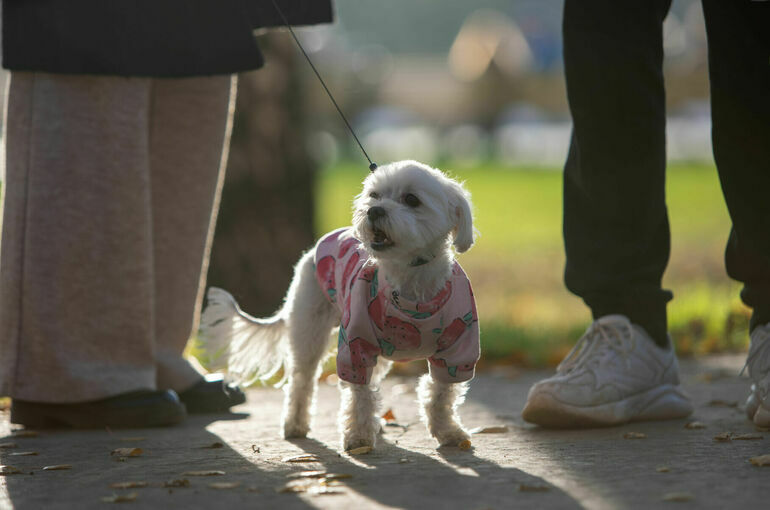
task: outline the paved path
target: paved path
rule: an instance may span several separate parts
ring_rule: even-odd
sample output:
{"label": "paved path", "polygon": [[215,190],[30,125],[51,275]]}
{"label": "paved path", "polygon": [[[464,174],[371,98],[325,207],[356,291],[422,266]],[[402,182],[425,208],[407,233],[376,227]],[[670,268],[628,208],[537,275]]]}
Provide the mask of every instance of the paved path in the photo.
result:
{"label": "paved path", "polygon": [[[322,383],[315,429],[308,440],[282,441],[278,429],[282,392],[270,389],[251,390],[248,403],[231,416],[197,417],[178,428],[150,430],[40,433],[36,438],[9,437],[8,415],[0,414],[0,443],[16,442],[16,449],[0,448],[0,463],[17,467],[24,473],[0,477],[0,509],[71,509],[110,508],[100,498],[135,493],[137,498],[122,508],[266,508],[295,509],[323,508],[498,509],[523,508],[767,508],[770,467],[753,467],[747,459],[770,452],[770,431],[761,439],[717,443],[712,437],[722,432],[745,433],[756,432],[739,407],[713,405],[713,400],[742,404],[748,388],[747,379],[737,377],[743,356],[724,356],[683,363],[685,385],[697,408],[691,420],[635,424],[616,428],[575,431],[546,431],[525,424],[518,415],[530,385],[546,372],[506,370],[477,377],[461,413],[468,427],[507,425],[507,433],[474,435],[474,451],[438,450],[417,418],[413,392],[414,378],[389,378],[383,390],[384,401],[404,427],[388,427],[376,452],[354,458],[340,452],[334,421],[338,403],[336,389]],[[291,479],[286,476],[304,470],[323,470],[352,476],[326,488],[316,483],[309,493],[277,493]],[[142,448],[142,455],[123,459],[109,454],[115,448]],[[319,461],[306,464],[287,463],[284,458],[305,453],[317,455]],[[112,482],[147,481],[147,488],[111,489]],[[669,493],[688,493],[690,502],[666,502],[662,498]],[[225,475],[206,477],[186,475],[186,471],[219,470]],[[171,479],[188,479],[188,487],[162,487]],[[42,471],[43,465],[72,464],[70,470]],[[691,430],[683,426],[694,419],[705,424],[707,428]],[[238,483],[235,488],[211,489],[213,482]],[[623,439],[626,432],[642,432],[647,438]],[[21,451],[38,451],[37,456],[10,456]],[[220,448],[203,448],[221,442]]]}

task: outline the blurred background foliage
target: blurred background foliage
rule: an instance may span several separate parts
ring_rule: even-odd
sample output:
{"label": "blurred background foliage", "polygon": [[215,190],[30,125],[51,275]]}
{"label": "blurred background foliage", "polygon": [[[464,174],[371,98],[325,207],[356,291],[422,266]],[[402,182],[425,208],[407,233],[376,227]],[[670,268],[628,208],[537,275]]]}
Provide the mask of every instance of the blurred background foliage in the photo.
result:
{"label": "blurred background foliage", "polygon": [[[530,366],[553,366],[566,354],[591,319],[582,302],[564,289],[561,231],[561,170],[571,131],[562,66],[560,35],[562,0],[480,0],[472,3],[460,0],[335,0],[337,20],[333,25],[298,29],[297,33],[375,162],[414,158],[439,167],[466,182],[474,197],[477,228],[481,234],[475,247],[459,258],[474,283],[482,325],[483,364],[514,363]],[[325,94],[286,32],[275,31],[258,36],[269,63],[262,71],[241,75],[233,141],[208,283],[230,289],[250,313],[266,316],[278,308],[290,280],[292,265],[316,237],[329,230],[350,223],[351,202],[367,172],[366,163]],[[672,232],[672,257],[664,282],[676,295],[669,307],[670,331],[682,355],[746,349],[748,312],[738,299],[739,287],[725,276],[722,259],[729,224],[711,154],[706,43],[700,1],[675,0],[665,24],[665,67],[668,115],[667,138],[669,165],[667,190]]]}

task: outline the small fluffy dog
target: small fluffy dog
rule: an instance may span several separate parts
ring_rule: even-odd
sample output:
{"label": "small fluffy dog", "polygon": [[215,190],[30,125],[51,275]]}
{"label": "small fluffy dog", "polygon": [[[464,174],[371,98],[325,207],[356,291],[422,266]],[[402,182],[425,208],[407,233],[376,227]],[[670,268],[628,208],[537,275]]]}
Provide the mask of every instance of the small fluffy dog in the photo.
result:
{"label": "small fluffy dog", "polygon": [[418,389],[422,416],[430,432],[441,445],[470,447],[470,439],[455,410],[462,401],[479,355],[479,333],[476,309],[470,284],[453,253],[467,251],[475,241],[469,194],[461,185],[438,170],[414,161],[402,161],[379,167],[364,180],[362,192],[354,202],[353,226],[328,233],[299,261],[283,307],[271,318],[257,319],[241,311],[232,296],[220,289],[210,288],[207,307],[202,316],[201,337],[213,360],[222,359],[230,375],[243,382],[270,378],[283,366],[288,380],[282,422],[284,438],[303,437],[308,433],[322,359],[329,349],[330,331],[339,326],[337,363],[342,399],[339,422],[344,450],[374,445],[380,428],[377,387],[394,361],[428,359],[430,372],[421,378]]}

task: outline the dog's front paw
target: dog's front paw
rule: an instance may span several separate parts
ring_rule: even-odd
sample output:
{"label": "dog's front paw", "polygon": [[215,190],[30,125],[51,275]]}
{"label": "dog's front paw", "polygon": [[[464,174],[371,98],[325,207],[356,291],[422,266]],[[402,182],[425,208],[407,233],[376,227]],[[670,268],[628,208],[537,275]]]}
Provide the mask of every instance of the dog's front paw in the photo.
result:
{"label": "dog's front paw", "polygon": [[459,447],[463,449],[469,449],[471,445],[470,434],[460,427],[448,427],[447,429],[437,430],[435,436],[436,440],[439,442],[440,446],[446,446]]}
{"label": "dog's front paw", "polygon": [[344,435],[343,442],[343,449],[346,451],[362,447],[375,447],[376,435],[373,431],[349,431]]}

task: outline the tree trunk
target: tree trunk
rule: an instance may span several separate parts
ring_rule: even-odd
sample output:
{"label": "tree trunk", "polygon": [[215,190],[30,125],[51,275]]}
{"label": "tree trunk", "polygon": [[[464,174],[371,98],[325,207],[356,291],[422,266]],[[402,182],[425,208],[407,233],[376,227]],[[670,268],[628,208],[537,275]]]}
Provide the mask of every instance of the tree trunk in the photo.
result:
{"label": "tree trunk", "polygon": [[239,75],[238,92],[229,159],[208,274],[208,285],[222,287],[234,295],[246,312],[258,316],[267,316],[279,308],[292,276],[292,269],[302,252],[311,246],[314,240],[313,223],[314,202],[313,194],[316,165],[309,156],[305,139],[306,111],[303,107],[304,84],[296,65],[298,61],[296,50],[286,34],[272,34],[259,39],[267,64],[262,70]]}

